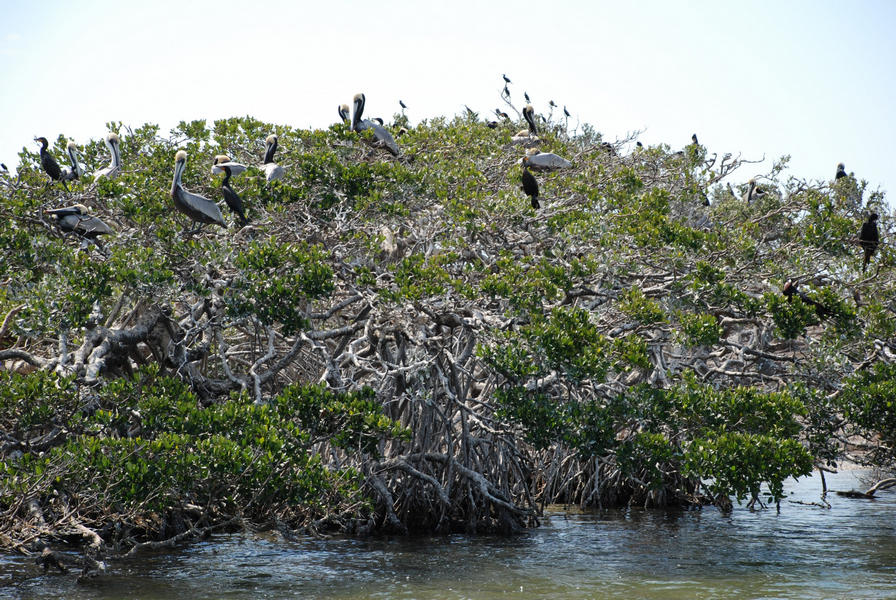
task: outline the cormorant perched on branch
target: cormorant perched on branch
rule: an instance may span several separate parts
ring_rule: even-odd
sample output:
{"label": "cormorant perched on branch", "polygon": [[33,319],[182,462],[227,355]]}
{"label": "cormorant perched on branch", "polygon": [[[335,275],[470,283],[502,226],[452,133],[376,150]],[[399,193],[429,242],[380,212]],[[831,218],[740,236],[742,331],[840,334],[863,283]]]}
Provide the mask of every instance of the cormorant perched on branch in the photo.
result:
{"label": "cormorant perched on branch", "polygon": [[226,228],[226,223],[217,204],[202,196],[188,192],[183,188],[181,180],[187,156],[186,152],[182,150],[177,152],[175,160],[175,168],[171,192],[171,196],[177,210],[188,216],[192,222],[201,224],[194,232],[199,230],[205,224],[216,224]]}
{"label": "cormorant perched on branch", "polygon": [[798,289],[797,284],[792,279],[788,279],[785,283],[782,289],[782,293],[790,300],[795,294],[799,297],[801,301],[814,307],[819,318],[825,318],[831,314],[829,309],[828,309],[822,304],[812,299],[805,293]]}
{"label": "cormorant perched on branch", "polygon": [[502,111],[498,108],[495,109],[495,114],[499,117],[504,118],[502,119],[508,120],[510,119],[509,115],[506,112]]}
{"label": "cormorant perched on branch", "polygon": [[564,105],[563,109],[564,115],[567,119],[571,117],[571,115],[567,109],[568,108]]}
{"label": "cormorant perched on branch", "polygon": [[527,103],[531,103],[531,101],[529,97],[527,92],[524,92],[524,98]]}
{"label": "cormorant perched on branch", "polygon": [[112,233],[111,228],[98,218],[87,214],[87,208],[80,203],[75,205],[58,209],[46,210],[45,214],[53,216],[59,229],[65,233],[74,233],[87,240],[94,242],[98,247],[102,247],[97,240],[97,236]]}
{"label": "cormorant perched on branch", "polygon": [[278,147],[278,136],[275,134],[270,134],[266,139],[266,146],[265,155],[263,161],[263,166],[266,176],[266,181],[270,182],[281,178],[283,174],[283,168],[274,162],[274,155]]}
{"label": "cormorant perched on branch", "polygon": [[120,140],[118,135],[114,133],[110,133],[105,137],[105,142],[110,152],[111,158],[108,166],[98,171],[94,174],[94,178],[98,179],[102,177],[107,177],[112,178],[117,177],[120,172],[121,165],[120,144]]}
{"label": "cormorant perched on branch", "polygon": [[249,222],[245,215],[243,201],[235,191],[230,187],[231,169],[228,165],[222,165],[225,175],[222,185],[222,194],[227,205],[239,218],[243,226]]}
{"label": "cormorant perched on branch", "polygon": [[839,180],[840,178],[847,177],[847,173],[845,171],[845,167],[844,163],[838,163],[835,178],[835,180]]}
{"label": "cormorant perched on branch", "polygon": [[531,205],[533,209],[539,209],[540,205],[538,200],[539,192],[538,182],[528,169],[529,163],[529,157],[525,156],[523,159],[522,186],[523,191],[529,196],[531,197]]}
{"label": "cormorant perched on branch", "polygon": [[502,74],[502,76],[506,84],[508,84],[512,83],[510,79],[505,75],[507,74]]}
{"label": "cormorant perched on branch", "polygon": [[871,258],[875,252],[879,244],[879,233],[877,225],[878,214],[872,212],[868,217],[867,221],[862,225],[859,237],[864,253],[862,272],[865,272]]}
{"label": "cormorant perched on branch", "polygon": [[399,100],[399,103],[401,107],[403,110],[407,109],[407,107],[402,100]]}
{"label": "cormorant perched on branch", "polygon": [[55,159],[48,150],[48,140],[44,137],[36,137],[35,141],[41,145],[40,154],[41,165],[43,169],[53,181],[57,181],[61,179],[62,175],[61,168]]}
{"label": "cormorant perched on branch", "polygon": [[399,153],[399,148],[392,135],[382,126],[370,120],[362,120],[361,117],[366,103],[366,99],[363,93],[355,94],[353,101],[354,109],[352,120],[352,126],[353,130],[359,133],[369,129],[373,130],[375,145],[384,148],[397,157]]}
{"label": "cormorant perched on branch", "polygon": [[696,133],[692,134],[692,142],[695,146],[699,146],[698,138],[697,137]]}

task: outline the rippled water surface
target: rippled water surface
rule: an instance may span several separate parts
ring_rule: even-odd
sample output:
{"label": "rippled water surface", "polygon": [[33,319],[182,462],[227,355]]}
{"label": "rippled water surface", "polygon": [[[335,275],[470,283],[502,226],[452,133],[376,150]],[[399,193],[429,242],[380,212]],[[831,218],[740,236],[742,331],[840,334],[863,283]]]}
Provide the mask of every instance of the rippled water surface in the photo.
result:
{"label": "rippled water surface", "polygon": [[[470,537],[466,536],[288,541],[242,535],[221,536],[168,553],[146,554],[128,562],[113,564],[105,575],[82,585],[72,575],[44,574],[31,559],[0,554],[0,597],[31,599],[274,599],[297,598],[507,599],[516,598],[896,598],[896,493],[887,491],[874,501],[829,496],[830,510],[793,503],[819,501],[820,481],[809,478],[789,486],[790,500],[782,502],[780,514],[773,509],[752,513],[741,507],[726,517],[714,509],[687,511],[607,511],[585,514],[550,512],[539,529],[514,537]],[[853,472],[828,477],[828,486],[837,490],[859,487]]]}

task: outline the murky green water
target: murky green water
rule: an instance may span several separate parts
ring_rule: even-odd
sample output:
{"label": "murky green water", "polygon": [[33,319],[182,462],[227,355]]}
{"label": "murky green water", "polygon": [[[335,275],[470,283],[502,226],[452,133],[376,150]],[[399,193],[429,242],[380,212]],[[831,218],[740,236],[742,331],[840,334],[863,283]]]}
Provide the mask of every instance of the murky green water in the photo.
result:
{"label": "murky green water", "polygon": [[[286,541],[242,535],[222,536],[173,552],[156,554],[113,565],[107,574],[86,584],[77,584],[73,575],[43,574],[31,559],[0,555],[0,597],[31,599],[178,599],[393,598],[409,599],[618,598],[850,598],[896,598],[896,493],[887,491],[874,502],[829,496],[831,510],[785,502],[779,515],[774,510],[752,513],[739,507],[728,517],[713,509],[682,512],[630,510],[583,514],[551,513],[540,529],[516,537],[430,537],[407,539]],[[790,486],[791,500],[818,501],[819,482],[812,478]],[[857,487],[854,472],[828,477],[829,488],[842,489]]]}

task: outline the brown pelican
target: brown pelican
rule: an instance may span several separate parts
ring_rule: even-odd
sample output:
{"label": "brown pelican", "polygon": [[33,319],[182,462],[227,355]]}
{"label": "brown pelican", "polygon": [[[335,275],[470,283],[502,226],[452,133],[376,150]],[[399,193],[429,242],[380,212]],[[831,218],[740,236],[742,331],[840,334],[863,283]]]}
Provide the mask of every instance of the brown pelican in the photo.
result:
{"label": "brown pelican", "polygon": [[531,196],[531,205],[533,209],[539,209],[540,205],[538,201],[539,190],[537,181],[528,169],[529,163],[529,156],[523,157],[522,188],[526,195]]}
{"label": "brown pelican", "polygon": [[767,193],[758,187],[756,180],[751,178],[748,182],[749,187],[742,197],[742,200],[747,203],[751,203],[751,202],[759,199]]}
{"label": "brown pelican", "polygon": [[53,181],[61,180],[62,172],[58,164],[52,155],[48,152],[48,140],[44,137],[36,137],[35,141],[41,145],[40,154],[41,165],[43,169]]}
{"label": "brown pelican", "polygon": [[879,217],[877,213],[871,213],[868,217],[867,221],[862,225],[859,236],[860,242],[864,252],[863,264],[862,271],[865,272],[871,258],[875,252],[879,244],[879,233],[877,223]]}
{"label": "brown pelican", "polygon": [[221,186],[222,194],[227,205],[239,218],[243,226],[249,222],[245,215],[243,201],[239,196],[230,186],[230,179],[232,174],[231,169],[227,164],[222,165],[225,176]]}
{"label": "brown pelican", "polygon": [[263,164],[267,183],[281,178],[284,172],[283,168],[274,162],[274,155],[278,147],[278,136],[275,134],[270,134],[265,141],[266,146]]}
{"label": "brown pelican", "polygon": [[835,180],[837,180],[844,177],[847,177],[847,173],[845,171],[845,167],[844,163],[839,163],[837,166],[837,172],[836,170]]}
{"label": "brown pelican", "polygon": [[541,153],[533,149],[529,153],[523,160],[534,170],[538,171],[540,170],[545,171],[569,168],[573,165],[570,161],[553,153]]}
{"label": "brown pelican", "polygon": [[534,115],[534,110],[531,105],[527,105],[523,110],[523,116],[528,124],[529,133],[534,136],[538,134]]}
{"label": "brown pelican", "polygon": [[82,238],[85,243],[82,247],[86,247],[86,242],[92,242],[102,249],[102,246],[96,238],[100,235],[108,234],[112,232],[111,228],[98,218],[87,214],[87,208],[81,204],[76,204],[72,206],[45,211],[45,214],[53,216],[59,229],[65,233],[74,233]]}
{"label": "brown pelican", "polygon": [[193,223],[199,223],[198,227],[190,233],[198,231],[205,224],[216,224],[227,228],[221,212],[216,203],[202,196],[188,192],[182,186],[181,179],[185,166],[187,154],[182,150],[177,152],[175,159],[175,167],[171,193],[175,208],[190,218]]}
{"label": "brown pelican", "polygon": [[64,180],[75,180],[80,178],[84,173],[84,165],[79,161],[80,155],[76,145],[74,142],[70,141],[67,145],[66,151],[71,167],[65,166],[61,167],[62,174],[61,178]]}
{"label": "brown pelican", "polygon": [[528,129],[519,131],[511,140],[512,142],[517,143],[523,142],[538,141],[536,124],[534,114],[534,108],[530,105],[528,105],[523,108],[522,114],[528,125]]}
{"label": "brown pelican", "polygon": [[350,108],[347,104],[343,104],[338,107],[338,113],[340,118],[344,124],[349,125],[351,124]]}
{"label": "brown pelican", "polygon": [[371,129],[373,129],[374,145],[378,147],[382,147],[386,149],[392,154],[396,156],[399,154],[399,148],[391,134],[382,126],[373,121],[367,120],[361,120],[366,100],[363,92],[355,95],[353,100],[354,110],[352,120],[352,129],[359,133]]}
{"label": "brown pelican", "polygon": [[215,175],[225,172],[223,167],[228,167],[231,175],[237,175],[243,172],[247,169],[246,165],[232,161],[228,155],[220,154],[214,157],[211,173]]}
{"label": "brown pelican", "polygon": [[120,145],[120,140],[118,135],[114,133],[110,133],[105,137],[105,142],[110,152],[111,157],[110,164],[106,167],[97,171],[94,175],[94,179],[99,179],[103,177],[114,178],[119,175],[121,167]]}

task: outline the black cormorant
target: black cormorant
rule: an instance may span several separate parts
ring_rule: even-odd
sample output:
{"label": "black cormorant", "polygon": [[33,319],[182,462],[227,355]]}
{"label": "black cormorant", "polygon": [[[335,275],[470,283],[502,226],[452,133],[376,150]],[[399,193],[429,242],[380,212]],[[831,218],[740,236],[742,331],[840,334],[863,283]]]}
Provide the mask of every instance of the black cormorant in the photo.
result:
{"label": "black cormorant", "polygon": [[524,98],[527,103],[531,103],[531,101],[527,93],[528,92],[524,92]]}
{"label": "black cormorant", "polygon": [[526,195],[531,196],[531,205],[533,209],[539,209],[540,205],[538,200],[539,192],[538,182],[528,169],[529,161],[529,156],[523,157],[522,188]]}
{"label": "black cormorant", "polygon": [[176,209],[189,217],[192,222],[201,224],[195,231],[199,231],[204,224],[216,224],[226,228],[226,223],[217,204],[202,196],[188,192],[183,188],[181,180],[185,166],[187,154],[182,150],[177,152],[175,160],[175,167],[171,193]]}
{"label": "black cormorant", "polygon": [[54,158],[48,150],[48,140],[44,137],[36,137],[35,141],[41,145],[40,154],[41,165],[43,169],[53,181],[61,180],[62,175],[61,168]]}
{"label": "black cormorant", "polygon": [[571,115],[567,109],[568,108],[564,105],[563,111],[566,118],[570,118],[571,116]]}
{"label": "black cormorant", "polygon": [[402,109],[407,109],[407,107],[403,102],[402,100],[399,100],[399,103]]}
{"label": "black cormorant", "polygon": [[512,83],[510,79],[505,75],[507,74],[502,74],[502,76],[506,84],[508,84]]}
{"label": "black cormorant", "polygon": [[844,163],[839,163],[837,166],[836,174],[835,176],[835,180],[837,180],[844,177],[847,177],[847,173],[845,171],[845,167]]}
{"label": "black cormorant", "polygon": [[221,185],[222,194],[227,205],[239,218],[243,226],[249,222],[245,215],[243,202],[240,196],[230,187],[231,169],[229,166],[223,166],[225,176]]}
{"label": "black cormorant", "polygon": [[696,133],[693,133],[691,139],[692,139],[692,143],[696,146],[700,146],[699,145],[698,139]]}
{"label": "black cormorant", "polygon": [[878,214],[872,212],[868,217],[867,221],[862,225],[859,237],[864,253],[862,271],[865,272],[871,258],[875,252],[879,244],[879,233],[877,225],[878,218]]}
{"label": "black cormorant", "polygon": [[830,310],[826,308],[823,304],[810,298],[807,294],[798,289],[797,284],[792,279],[788,279],[785,283],[782,289],[782,293],[790,300],[794,295],[798,296],[801,300],[803,302],[814,307],[817,315],[820,318],[825,318],[831,314]]}

